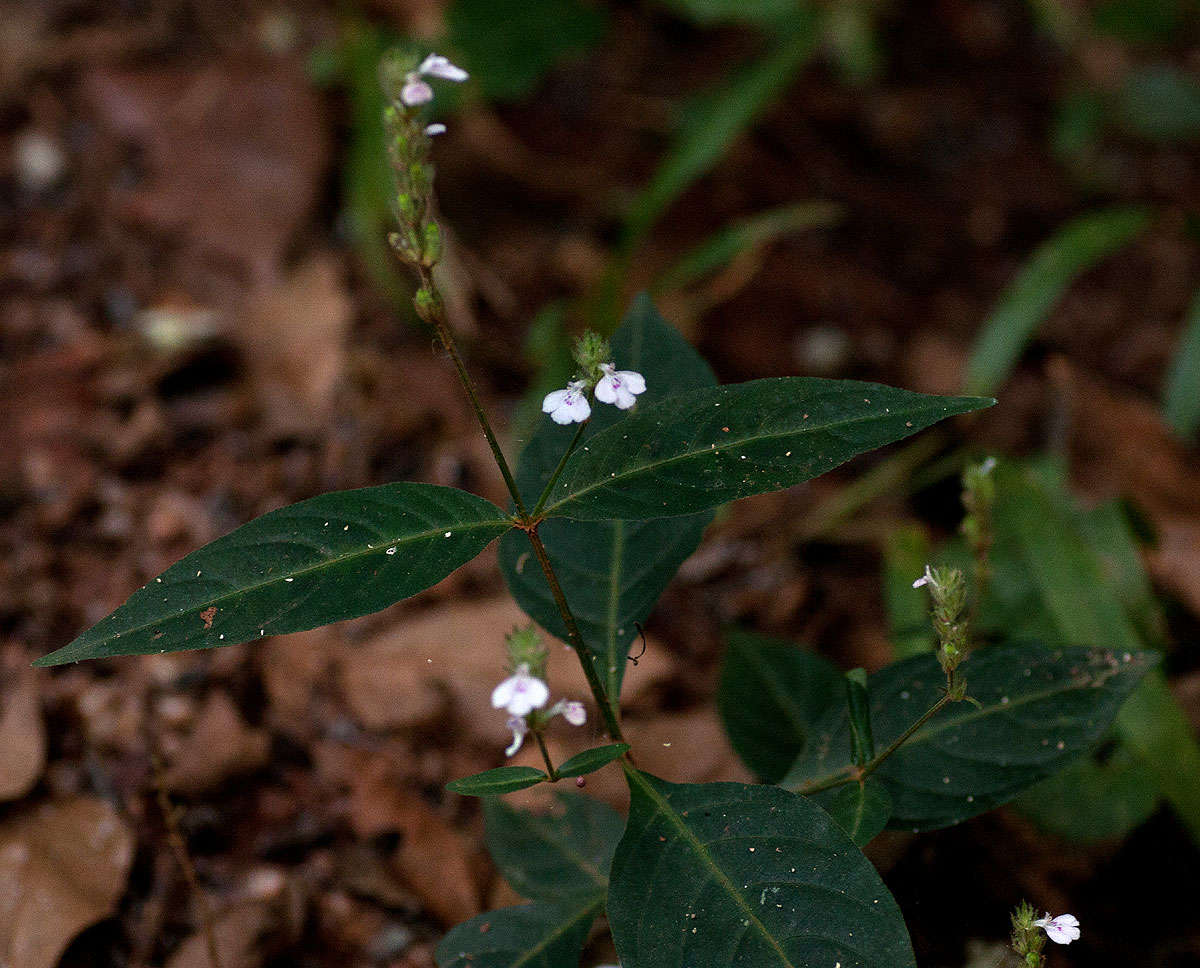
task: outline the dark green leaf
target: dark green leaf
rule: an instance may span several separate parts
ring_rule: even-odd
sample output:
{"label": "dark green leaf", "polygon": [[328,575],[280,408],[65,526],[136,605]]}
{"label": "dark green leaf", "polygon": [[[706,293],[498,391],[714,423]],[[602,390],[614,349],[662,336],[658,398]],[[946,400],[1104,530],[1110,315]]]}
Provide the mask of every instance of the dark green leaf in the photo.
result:
{"label": "dark green leaf", "polygon": [[[1105,650],[1074,648],[1053,652],[1038,644],[990,647],[973,654],[959,669],[979,707],[965,702],[951,704],[913,735],[872,774],[887,784],[893,803],[891,826],[924,831],[950,825],[1008,802],[1021,791],[1047,777],[1092,746],[1106,732],[1122,704],[1157,659],[1152,653],[1120,654]],[[923,655],[899,662],[873,675],[870,681],[871,711],[877,745],[884,750],[940,698],[946,681],[934,655]],[[850,733],[845,709],[835,710],[820,728],[818,736],[781,784],[794,791],[840,774],[851,764]]]}
{"label": "dark green leaf", "polygon": [[488,501],[457,489],[418,483],[399,483],[327,494],[268,513],[192,553],[132,595],[124,605],[68,645],[34,663],[45,666],[93,658],[217,647],[306,629],[375,612],[431,586],[471,559],[512,524],[504,513]]}
{"label": "dark green leaf", "polygon": [[970,393],[994,393],[1007,378],[1035,330],[1049,314],[1074,280],[1083,272],[1125,246],[1150,224],[1150,211],[1140,208],[1120,208],[1089,214],[1072,221],[1036,250],[1000,298],[975,341],[968,366],[967,387]]}
{"label": "dark green leaf", "polygon": [[892,802],[885,783],[869,777],[864,784],[852,783],[829,791],[830,797],[818,796],[818,801],[859,847],[864,846],[885,829],[892,813]]}
{"label": "dark green leaf", "polygon": [[518,894],[534,900],[559,900],[582,893],[602,901],[608,889],[608,876],[613,854],[624,828],[624,820],[608,806],[591,798],[570,794],[558,794],[556,808],[552,813],[536,813],[511,808],[499,800],[487,800],[484,804],[488,848],[501,873]]}
{"label": "dark green leaf", "polygon": [[1153,813],[1160,799],[1153,777],[1133,752],[1124,744],[1117,742],[1113,751],[1102,761],[1095,755],[1082,757],[1055,775],[1027,790],[1014,801],[1014,805],[1040,827],[1059,837],[1074,841],[1120,840]]}
{"label": "dark green leaf", "polygon": [[586,450],[577,450],[570,459],[546,509],[546,515],[591,520],[611,518],[646,519],[696,513],[741,497],[783,488],[809,480],[866,451],[905,438],[945,418],[991,405],[994,401],[978,398],[928,396],[871,383],[787,376],[682,393],[635,412],[618,425],[594,435]]}
{"label": "dark green leaf", "polygon": [[629,748],[628,744],[613,744],[587,750],[572,757],[558,767],[559,775],[567,778],[585,775],[594,772],[622,756]]}
{"label": "dark green leaf", "polygon": [[453,928],[438,946],[435,955],[439,968],[577,968],[588,932],[601,904],[599,900],[581,896],[572,903],[553,903],[541,902],[485,912]]}
{"label": "dark green leaf", "polygon": [[787,18],[795,17],[799,5],[797,0],[664,0],[665,5],[699,25],[709,26],[721,23],[744,23],[767,26],[783,23]]}
{"label": "dark green leaf", "polygon": [[535,768],[522,766],[510,766],[497,768],[447,783],[446,790],[465,796],[490,797],[520,790],[537,784],[548,779],[547,774]]}
{"label": "dark green leaf", "polygon": [[[662,592],[683,561],[694,551],[712,515],[707,511],[679,521],[588,521],[547,520],[539,526],[539,533],[605,688],[614,701],[619,697],[629,646],[637,634],[636,624],[645,622]],[[640,411],[677,392],[716,384],[708,365],[674,328],[661,319],[648,297],[639,295],[611,342],[617,367],[644,372],[649,383],[637,406]],[[507,585],[520,606],[545,629],[565,641],[568,636],[544,576],[532,556],[526,534],[514,531],[500,541],[500,563]],[[520,457],[516,482],[531,509],[576,430],[555,425],[543,415],[540,426]],[[579,446],[586,447],[601,430],[621,425],[629,417],[614,407],[597,404]]]}
{"label": "dark green leaf", "polygon": [[[1161,622],[1147,581],[1136,561],[1135,545],[1126,520],[1124,536],[1110,510],[1082,514],[1074,506],[1063,484],[1048,471],[1002,464],[997,470],[997,499],[994,511],[995,539],[992,550],[992,593],[982,616],[991,627],[1026,635],[1035,629],[1048,642],[1058,645],[1096,644],[1119,654],[1161,637]],[[1200,774],[1200,747],[1161,670],[1149,673],[1116,719],[1119,739],[1138,755],[1160,790],[1196,838],[1200,838],[1200,786],[1191,779]]]}
{"label": "dark green leaf", "polygon": [[800,968],[841,965],[845,968],[905,968],[916,965],[902,916],[874,868],[832,818],[810,801],[773,787],[725,783],[675,785],[637,771],[628,771],[631,794],[630,821],[613,860],[608,914],[621,968],[661,968],[665,965],[684,965],[690,968]]}
{"label": "dark green leaf", "polygon": [[1183,332],[1171,363],[1167,379],[1163,402],[1164,416],[1171,427],[1180,437],[1191,438],[1200,428],[1200,291],[1193,298]]}
{"label": "dark green leaf", "polygon": [[602,7],[573,0],[454,0],[446,13],[451,48],[461,53],[461,63],[469,70],[487,98],[497,100],[517,100],[531,93],[546,74],[564,59],[582,52],[598,43],[607,29],[607,18]]}
{"label": "dark green leaf", "polygon": [[720,715],[735,751],[752,771],[767,782],[777,782],[802,752],[810,729],[840,700],[840,672],[825,659],[793,643],[733,629],[727,636],[727,647],[717,698]]}

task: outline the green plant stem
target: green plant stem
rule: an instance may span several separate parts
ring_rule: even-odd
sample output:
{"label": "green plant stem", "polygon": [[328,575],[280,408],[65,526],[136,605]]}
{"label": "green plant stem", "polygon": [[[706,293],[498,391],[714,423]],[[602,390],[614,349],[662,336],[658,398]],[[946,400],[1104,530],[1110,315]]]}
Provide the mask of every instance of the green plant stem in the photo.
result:
{"label": "green plant stem", "polygon": [[557,781],[560,777],[551,760],[540,729],[534,731],[535,738],[542,755],[551,782]]}
{"label": "green plant stem", "polygon": [[801,786],[795,792],[804,795],[809,795],[852,782],[862,782],[896,751],[924,725],[947,705],[951,702],[956,701],[956,697],[948,690],[940,699],[882,752],[861,767],[851,766],[839,773]]}
{"label": "green plant stem", "polygon": [[[425,314],[426,320],[432,325],[455,366],[460,381],[464,388],[508,489],[520,519],[524,521],[529,517],[506,459],[491,426],[472,380],[458,351],[456,343],[445,318],[439,296],[436,300],[437,311]],[[436,296],[437,291],[429,269],[421,265],[419,269],[422,287]]]}
{"label": "green plant stem", "polygon": [[620,726],[595,667],[590,654],[587,650],[573,614],[569,607],[544,545],[534,524],[527,532],[532,548],[546,578],[567,631],[570,644],[574,647],[595,700],[605,721],[608,733],[615,742],[624,742]]}
{"label": "green plant stem", "polygon": [[543,509],[569,458],[576,448],[582,437],[584,431],[590,421],[585,419],[579,426],[577,431],[546,484],[530,516],[536,520]]}

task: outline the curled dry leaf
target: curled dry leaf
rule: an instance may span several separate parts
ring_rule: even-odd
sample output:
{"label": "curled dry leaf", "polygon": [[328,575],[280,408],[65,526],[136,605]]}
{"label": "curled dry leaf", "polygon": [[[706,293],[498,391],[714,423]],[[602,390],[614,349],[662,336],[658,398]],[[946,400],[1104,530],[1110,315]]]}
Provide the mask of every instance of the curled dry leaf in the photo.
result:
{"label": "curled dry leaf", "polygon": [[108,802],[94,798],[77,798],[41,806],[12,817],[0,826],[0,963],[9,968],[53,968],[72,939],[82,930],[110,915],[123,892],[134,854],[134,836]]}
{"label": "curled dry leaf", "polygon": [[46,738],[38,694],[36,673],[22,670],[14,676],[12,686],[0,694],[0,801],[19,799],[29,792],[40,777],[45,765],[46,751]]}

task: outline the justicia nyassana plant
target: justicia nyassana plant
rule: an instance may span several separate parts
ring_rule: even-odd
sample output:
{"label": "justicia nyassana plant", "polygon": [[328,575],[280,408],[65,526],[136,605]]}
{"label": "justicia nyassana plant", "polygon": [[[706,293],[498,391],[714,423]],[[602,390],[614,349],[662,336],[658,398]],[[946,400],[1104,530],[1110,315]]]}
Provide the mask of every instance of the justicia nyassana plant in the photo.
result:
{"label": "justicia nyassana plant", "polygon": [[[558,715],[578,726],[588,714],[578,699],[552,699],[537,629],[518,629],[507,639],[507,675],[498,655],[493,707],[508,714],[512,755],[532,733],[546,767],[505,766],[448,784],[452,791],[485,797],[489,849],[501,871],[530,903],[487,913],[452,930],[436,952],[440,966],[577,965],[595,918],[605,913],[623,968],[804,966],[904,968],[916,964],[901,912],[860,848],[886,826],[922,831],[953,824],[1008,801],[1096,743],[1153,658],[1084,648],[1050,650],[1034,643],[972,648],[966,581],[960,571],[931,568],[915,584],[930,592],[939,649],[867,674],[841,674],[823,659],[788,644],[732,635],[720,702],[732,742],[765,783],[670,783],[638,769],[622,731],[620,695],[630,644],[680,563],[694,551],[715,509],[732,500],[803,483],[867,451],[904,438],[942,420],[992,405],[990,398],[928,396],[872,383],[789,377],[718,386],[704,359],[640,296],[610,341],[587,333],[576,347],[576,377],[543,400],[544,421],[512,471],[447,321],[433,271],[443,255],[433,196],[432,137],[445,130],[423,116],[438,81],[466,81],[467,74],[443,57],[397,54],[383,66],[389,151],[397,187],[393,249],[417,273],[416,307],[451,359],[510,495],[508,510],[461,490],[407,481],[324,495],[264,515],[184,558],[134,594],[116,612],[37,664],[232,645],[368,614],[430,587],[498,538],[504,579],[520,605],[545,631],[572,646],[610,743],[554,764],[541,735]],[[591,772],[617,761],[631,792],[628,818],[587,797],[560,795],[560,812],[544,816],[510,809],[495,795]],[[986,493],[978,481],[970,537],[980,562],[988,554]],[[1027,921],[1057,941],[1078,930],[1065,916],[1036,920]]]}

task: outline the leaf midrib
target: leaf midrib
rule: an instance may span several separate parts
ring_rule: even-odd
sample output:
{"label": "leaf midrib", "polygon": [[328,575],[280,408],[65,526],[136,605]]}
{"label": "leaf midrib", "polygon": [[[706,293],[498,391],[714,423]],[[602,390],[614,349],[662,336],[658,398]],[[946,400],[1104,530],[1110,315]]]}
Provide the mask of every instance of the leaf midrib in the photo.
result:
{"label": "leaf midrib", "polygon": [[[951,728],[962,724],[976,721],[986,716],[1012,711],[1030,703],[1044,700],[1073,691],[1096,688],[1089,685],[1073,685],[1066,688],[1059,688],[1033,693],[1029,693],[1003,705],[993,705],[971,711],[955,719],[938,723],[930,723],[911,736],[905,743],[901,750],[907,750],[923,744],[935,736]],[[818,777],[806,776],[798,780],[789,781],[794,785],[817,783],[842,775],[844,767],[838,767]],[[845,721],[838,723],[839,732]]]}
{"label": "leaf midrib", "polygon": [[[189,606],[176,613],[95,639],[87,639],[86,631],[78,640],[90,645],[109,642],[121,637],[139,633],[155,627],[164,621],[185,616],[198,609],[226,602],[237,597],[255,592],[289,578],[302,578],[322,570],[351,562],[355,559],[379,553],[387,547],[394,547],[398,549],[402,546],[444,534],[446,529],[470,531],[510,523],[505,517],[491,520],[477,521],[466,524],[456,523],[445,525],[402,538],[381,540],[375,545],[331,558],[297,570],[280,572],[278,576],[252,585],[240,586],[234,590]],[[186,578],[183,583],[160,583],[164,588],[186,583]],[[153,582],[142,587],[148,590]]]}
{"label": "leaf midrib", "polygon": [[608,878],[588,859],[569,845],[566,841],[553,837],[545,828],[540,818],[532,817],[526,821],[527,828],[548,847],[560,854],[594,881],[598,889],[607,890]]}
{"label": "leaf midrib", "polygon": [[626,775],[631,783],[635,783],[656,804],[655,816],[662,815],[693,848],[696,854],[746,917],[769,943],[787,968],[798,968],[788,957],[775,937],[737,890],[736,886],[716,863],[704,844],[699,841],[671,805],[643,776],[638,770],[626,769]]}
{"label": "leaf midrib", "polygon": [[519,968],[541,953],[551,944],[563,936],[578,923],[586,917],[594,917],[603,897],[594,897],[586,904],[580,906],[575,912],[573,916],[567,918],[544,936],[538,943],[522,953],[520,957],[511,963],[510,968]]}
{"label": "leaf midrib", "polygon": [[[546,517],[553,516],[556,510],[575,501],[597,490],[609,488],[627,479],[654,471],[705,453],[713,453],[749,444],[818,432],[836,430],[877,419],[880,414],[868,414],[834,422],[806,425],[783,432],[726,438],[718,448],[707,447],[691,450],[652,462],[644,463],[601,479],[547,506],[543,512]],[[918,415],[927,412],[923,409],[897,410],[888,411],[886,416],[896,418]],[[602,433],[607,433],[616,428],[610,428]]]}

